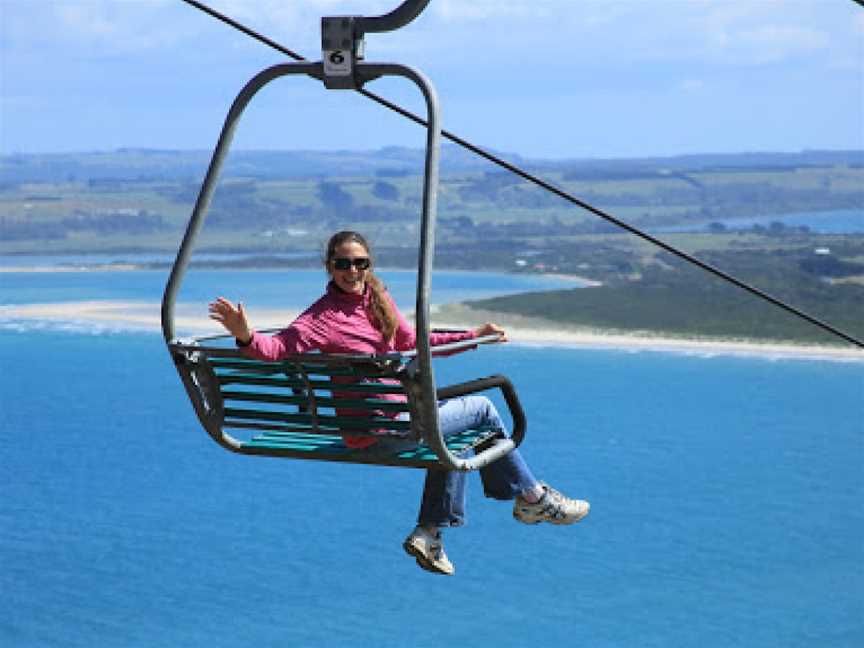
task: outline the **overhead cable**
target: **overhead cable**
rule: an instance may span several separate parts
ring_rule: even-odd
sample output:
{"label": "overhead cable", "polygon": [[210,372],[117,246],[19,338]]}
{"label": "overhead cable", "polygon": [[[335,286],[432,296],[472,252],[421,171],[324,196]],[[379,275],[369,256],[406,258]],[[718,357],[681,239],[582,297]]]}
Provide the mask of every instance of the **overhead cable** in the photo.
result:
{"label": "overhead cable", "polygon": [[[561,189],[442,128],[441,136],[503,168],[583,209],[720,278],[798,317],[859,347],[864,348],[863,341],[731,275],[726,272],[687,253],[666,242],[651,235],[586,202],[581,200]],[[229,17],[196,0],[183,0],[183,1],[297,61],[309,61],[305,57],[262,35]],[[361,89],[357,92],[376,102],[425,127],[427,123],[423,118],[396,104],[368,90]]]}

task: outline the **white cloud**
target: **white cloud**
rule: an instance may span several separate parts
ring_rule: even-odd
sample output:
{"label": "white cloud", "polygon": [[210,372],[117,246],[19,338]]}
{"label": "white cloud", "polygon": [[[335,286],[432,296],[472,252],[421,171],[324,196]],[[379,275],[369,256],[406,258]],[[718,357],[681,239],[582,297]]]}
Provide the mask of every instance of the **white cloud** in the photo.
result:
{"label": "white cloud", "polygon": [[715,62],[749,65],[786,62],[803,57],[809,57],[818,52],[829,53],[832,39],[828,31],[829,25],[825,20],[820,21],[815,13],[819,8],[797,2],[765,2],[761,3],[726,5],[709,11],[703,26],[706,46],[706,55]]}
{"label": "white cloud", "polygon": [[69,50],[98,52],[102,55],[150,50],[180,41],[184,36],[182,17],[178,23],[174,11],[178,4],[169,0],[90,0],[86,2],[62,0],[52,2],[36,3],[19,0],[4,0],[2,10],[8,41],[4,48],[21,52]]}
{"label": "white cloud", "polygon": [[[524,56],[534,61],[558,51],[585,59],[626,62],[671,61],[742,65],[780,63],[837,49],[837,32],[842,30],[841,47],[864,34],[864,13],[846,0],[817,2],[798,0],[577,0],[431,0],[427,9],[409,29],[370,37],[370,53],[428,50],[427,58],[450,55],[450,50],[473,46],[506,48],[514,60]],[[55,0],[47,3],[28,0],[1,0],[5,40],[13,40],[2,48],[73,47],[98,50],[106,54],[201,46],[204,33],[211,39],[225,33],[223,44],[245,40],[235,31],[180,0]],[[321,15],[381,15],[399,6],[396,0],[204,0],[215,9],[308,56],[316,56]],[[246,38],[249,47],[263,47]]]}

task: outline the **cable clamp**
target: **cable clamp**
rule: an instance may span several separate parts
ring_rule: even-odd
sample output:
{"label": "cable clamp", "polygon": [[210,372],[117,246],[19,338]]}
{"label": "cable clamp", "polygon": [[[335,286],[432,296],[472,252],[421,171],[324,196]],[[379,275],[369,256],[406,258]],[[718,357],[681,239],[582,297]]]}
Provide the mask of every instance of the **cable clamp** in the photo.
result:
{"label": "cable clamp", "polygon": [[337,16],[335,17],[322,17],[321,22],[321,38],[323,71],[324,75],[323,79],[325,86],[329,89],[360,89],[365,80],[360,79],[356,73],[356,63],[364,59],[365,44],[364,35],[360,28],[361,16]]}

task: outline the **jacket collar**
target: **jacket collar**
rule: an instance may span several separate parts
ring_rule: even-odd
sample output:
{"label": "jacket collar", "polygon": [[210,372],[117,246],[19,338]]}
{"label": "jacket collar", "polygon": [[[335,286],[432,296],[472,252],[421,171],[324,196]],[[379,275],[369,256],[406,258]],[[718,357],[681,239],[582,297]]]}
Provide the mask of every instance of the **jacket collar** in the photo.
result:
{"label": "jacket collar", "polygon": [[327,294],[331,297],[342,303],[355,305],[364,304],[368,301],[370,293],[370,288],[367,282],[363,294],[349,293],[344,291],[332,280],[327,283]]}

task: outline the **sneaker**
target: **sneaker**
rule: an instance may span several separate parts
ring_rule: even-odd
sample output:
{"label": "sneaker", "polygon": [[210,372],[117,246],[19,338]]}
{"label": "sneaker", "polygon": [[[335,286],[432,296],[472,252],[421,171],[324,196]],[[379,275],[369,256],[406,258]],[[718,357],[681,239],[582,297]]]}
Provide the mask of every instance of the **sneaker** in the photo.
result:
{"label": "sneaker", "polygon": [[415,558],[420,567],[430,572],[453,576],[455,569],[443,550],[443,542],[440,535],[433,535],[423,528],[418,526],[404,541],[403,547],[407,553]]}
{"label": "sneaker", "polygon": [[587,501],[570,499],[546,484],[542,483],[544,495],[537,503],[532,504],[517,496],[513,507],[513,516],[516,520],[528,524],[537,524],[544,521],[559,525],[573,524],[587,516],[590,510],[590,505]]}

